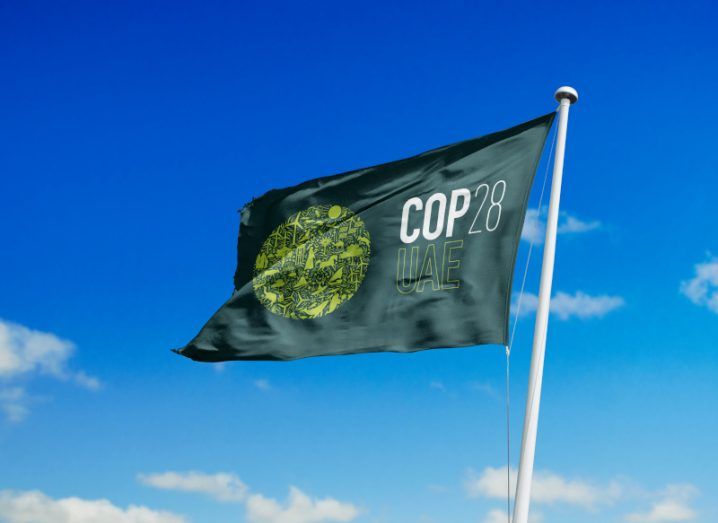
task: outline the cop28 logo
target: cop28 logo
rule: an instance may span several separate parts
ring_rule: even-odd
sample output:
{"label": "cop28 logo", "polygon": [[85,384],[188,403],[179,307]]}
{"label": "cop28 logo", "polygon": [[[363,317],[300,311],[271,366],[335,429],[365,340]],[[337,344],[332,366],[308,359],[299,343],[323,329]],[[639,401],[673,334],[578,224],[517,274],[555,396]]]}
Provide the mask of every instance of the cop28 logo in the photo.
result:
{"label": "cop28 logo", "polygon": [[364,279],[370,261],[370,236],[362,220],[350,210],[339,205],[316,205],[290,216],[288,220],[276,228],[265,240],[255,261],[253,284],[255,294],[260,302],[271,312],[293,319],[308,319],[321,317],[331,313],[355,294]]}

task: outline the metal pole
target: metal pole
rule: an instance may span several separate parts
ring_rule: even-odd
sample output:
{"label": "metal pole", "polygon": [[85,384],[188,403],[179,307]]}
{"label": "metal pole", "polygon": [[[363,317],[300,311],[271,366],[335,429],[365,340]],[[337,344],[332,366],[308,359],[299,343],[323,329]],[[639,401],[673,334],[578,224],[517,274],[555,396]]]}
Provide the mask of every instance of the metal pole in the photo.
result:
{"label": "metal pole", "polygon": [[531,364],[517,485],[513,519],[513,523],[527,523],[528,519],[533,472],[542,382],[548,323],[555,254],[556,241],[568,119],[570,105],[578,101],[578,94],[573,88],[564,86],[556,90],[555,97],[560,104],[556,147],[542,267],[534,334]]}

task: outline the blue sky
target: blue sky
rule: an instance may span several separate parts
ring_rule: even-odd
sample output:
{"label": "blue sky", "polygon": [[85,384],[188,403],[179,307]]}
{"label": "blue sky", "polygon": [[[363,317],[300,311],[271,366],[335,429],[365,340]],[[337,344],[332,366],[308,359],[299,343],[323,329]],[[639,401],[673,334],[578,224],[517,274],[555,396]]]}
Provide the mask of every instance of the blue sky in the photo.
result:
{"label": "blue sky", "polygon": [[[147,523],[208,522],[293,523],[341,521],[411,523],[500,522],[505,454],[503,348],[489,347],[272,363],[197,364],[167,352],[187,341],[231,291],[239,207],[270,188],[390,160],[516,124],[554,109],[553,90],[564,83],[577,87],[582,98],[571,113],[555,281],[556,311],[551,320],[540,426],[535,522],[715,522],[718,492],[714,476],[718,358],[718,273],[715,198],[718,186],[714,123],[718,118],[716,6],[708,2],[441,3],[91,2],[3,2],[0,12],[3,83],[0,134],[0,226],[4,247],[0,267],[0,521]],[[512,360],[512,465],[516,466],[532,332],[532,315],[521,317]],[[539,255],[531,267],[527,291],[537,291]],[[523,242],[518,265],[524,264],[528,242]],[[37,509],[30,520],[21,506]]]}

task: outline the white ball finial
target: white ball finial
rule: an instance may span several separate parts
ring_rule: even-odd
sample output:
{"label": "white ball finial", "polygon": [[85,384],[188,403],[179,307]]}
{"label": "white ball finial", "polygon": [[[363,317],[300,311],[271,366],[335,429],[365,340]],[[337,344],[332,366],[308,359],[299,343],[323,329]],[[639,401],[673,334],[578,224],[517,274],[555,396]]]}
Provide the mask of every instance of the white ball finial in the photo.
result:
{"label": "white ball finial", "polygon": [[562,99],[568,99],[571,105],[572,104],[576,103],[578,99],[578,95],[577,91],[573,88],[568,86],[563,86],[556,90],[554,97],[560,103]]}

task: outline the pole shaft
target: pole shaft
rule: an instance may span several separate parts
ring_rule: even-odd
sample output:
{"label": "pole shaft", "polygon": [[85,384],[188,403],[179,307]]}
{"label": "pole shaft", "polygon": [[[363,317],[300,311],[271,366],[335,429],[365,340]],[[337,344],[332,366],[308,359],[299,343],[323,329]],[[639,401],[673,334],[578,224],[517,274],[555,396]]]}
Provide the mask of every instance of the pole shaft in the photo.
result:
{"label": "pole shaft", "polygon": [[557,138],[544,250],[534,334],[527,399],[513,518],[513,523],[527,523],[528,519],[533,473],[543,373],[550,304],[554,265],[564,159],[569,109],[571,102],[567,97],[560,100]]}

